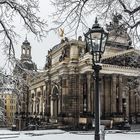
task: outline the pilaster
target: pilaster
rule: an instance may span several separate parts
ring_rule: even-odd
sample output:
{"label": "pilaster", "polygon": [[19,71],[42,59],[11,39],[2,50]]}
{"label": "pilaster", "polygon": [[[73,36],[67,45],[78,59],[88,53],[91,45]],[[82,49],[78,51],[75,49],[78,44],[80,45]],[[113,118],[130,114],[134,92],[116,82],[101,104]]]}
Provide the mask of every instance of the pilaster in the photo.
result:
{"label": "pilaster", "polygon": [[105,96],[104,85],[104,75],[101,75],[100,80],[101,78],[100,91],[100,107],[101,117],[105,112],[105,98],[104,100]]}
{"label": "pilaster", "polygon": [[111,111],[111,80],[110,75],[105,75],[105,113],[110,113]]}

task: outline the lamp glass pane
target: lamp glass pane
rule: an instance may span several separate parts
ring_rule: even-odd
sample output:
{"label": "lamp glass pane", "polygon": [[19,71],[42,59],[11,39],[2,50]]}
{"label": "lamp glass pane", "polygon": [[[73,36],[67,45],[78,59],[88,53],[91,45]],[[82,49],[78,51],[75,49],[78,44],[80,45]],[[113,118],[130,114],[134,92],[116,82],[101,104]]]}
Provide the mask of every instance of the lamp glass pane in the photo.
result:
{"label": "lamp glass pane", "polygon": [[100,47],[101,33],[100,32],[96,32],[95,34],[95,32],[91,34],[92,43],[93,47],[93,51],[96,52],[100,51]]}
{"label": "lamp glass pane", "polygon": [[101,32],[93,32],[92,34],[91,32],[91,37],[92,39],[96,38],[100,39],[101,37]]}
{"label": "lamp glass pane", "polygon": [[105,46],[107,38],[107,35],[106,34],[102,34],[102,41],[101,52],[103,53],[105,50]]}

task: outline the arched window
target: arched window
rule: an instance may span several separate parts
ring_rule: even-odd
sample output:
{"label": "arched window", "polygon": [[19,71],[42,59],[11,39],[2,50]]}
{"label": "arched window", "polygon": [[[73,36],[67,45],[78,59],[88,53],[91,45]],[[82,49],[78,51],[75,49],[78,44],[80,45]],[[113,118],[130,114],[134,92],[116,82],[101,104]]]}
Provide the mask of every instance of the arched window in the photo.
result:
{"label": "arched window", "polygon": [[23,48],[22,53],[25,54],[25,48]]}
{"label": "arched window", "polygon": [[28,47],[27,52],[28,56],[30,53],[30,49]]}

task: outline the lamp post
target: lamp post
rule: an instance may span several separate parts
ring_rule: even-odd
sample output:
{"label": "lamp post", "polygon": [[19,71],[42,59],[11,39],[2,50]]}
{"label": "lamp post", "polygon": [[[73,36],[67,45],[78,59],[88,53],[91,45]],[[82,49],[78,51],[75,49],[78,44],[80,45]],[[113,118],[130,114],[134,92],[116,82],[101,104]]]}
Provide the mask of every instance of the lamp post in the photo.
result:
{"label": "lamp post", "polygon": [[91,53],[92,57],[92,63],[93,63],[92,67],[94,71],[95,77],[95,99],[94,97],[95,101],[95,140],[100,140],[100,132],[99,134],[100,130],[100,103],[99,86],[99,72],[102,68],[100,64],[101,59],[103,52],[104,54],[105,49],[105,45],[108,37],[108,33],[105,32],[103,28],[99,26],[97,19],[96,17],[95,24],[94,23],[91,30],[89,27],[89,31],[85,34],[84,33],[86,43],[86,47],[89,53]]}

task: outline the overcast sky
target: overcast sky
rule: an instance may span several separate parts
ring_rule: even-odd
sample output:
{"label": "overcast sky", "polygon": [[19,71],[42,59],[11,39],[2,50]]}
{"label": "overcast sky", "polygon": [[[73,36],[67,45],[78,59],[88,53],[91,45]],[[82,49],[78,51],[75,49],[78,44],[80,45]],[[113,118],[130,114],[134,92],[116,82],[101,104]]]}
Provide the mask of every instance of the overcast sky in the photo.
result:
{"label": "overcast sky", "polygon": [[[59,43],[60,39],[59,35],[53,32],[48,33],[48,35],[44,38],[43,39],[41,42],[39,42],[36,40],[34,35],[32,34],[28,34],[27,33],[25,29],[25,31],[24,33],[22,28],[22,30],[21,37],[17,45],[16,50],[16,55],[19,59],[20,58],[21,52],[21,46],[23,41],[25,40],[26,34],[27,34],[27,37],[29,42],[30,42],[32,49],[32,60],[36,63],[38,68],[41,69],[44,67],[45,63],[45,57],[47,54],[48,50],[54,46],[55,44]],[[51,26],[51,20],[49,15],[50,15],[52,11],[53,13],[53,8],[50,4],[50,0],[39,0],[40,2],[39,7],[40,5],[40,11],[39,16],[44,19],[47,20],[49,26]]]}
{"label": "overcast sky", "polygon": [[[21,46],[25,39],[27,34],[27,38],[31,45],[32,49],[32,59],[37,65],[38,69],[42,69],[43,68],[45,64],[45,60],[48,50],[58,43],[59,43],[61,39],[60,39],[59,35],[53,32],[48,33],[46,37],[40,42],[38,42],[35,38],[35,36],[31,33],[27,33],[26,29],[25,29],[20,25],[21,23],[22,22],[18,19],[16,19],[15,25],[17,29],[16,30],[20,36],[20,38],[17,38],[17,44],[15,44],[15,47],[16,57],[20,59],[21,53]],[[39,7],[40,5],[40,13],[38,13],[39,16],[47,21],[50,28],[52,26],[51,21],[50,15],[53,11],[53,7],[50,4],[50,0],[39,0],[40,2]],[[3,56],[3,51],[4,50],[0,49],[0,56],[2,56],[0,61],[0,67],[4,67],[7,58],[5,57],[7,56]],[[9,72],[8,68],[9,69],[7,65],[6,67],[5,67]]]}
{"label": "overcast sky", "polygon": [[[16,31],[17,29],[18,34],[20,34],[20,38],[18,38],[18,41],[16,45],[15,44],[16,57],[20,59],[21,51],[21,46],[25,39],[27,34],[27,38],[31,45],[32,49],[32,59],[37,65],[38,69],[42,69],[44,67],[45,63],[46,56],[49,49],[50,49],[55,45],[59,43],[60,43],[61,39],[58,33],[54,33],[53,31],[48,33],[48,35],[41,41],[43,42],[39,42],[36,40],[34,35],[30,33],[26,33],[28,32],[22,27],[19,19],[16,19],[16,21],[15,26],[17,27]],[[49,27],[53,26],[51,22],[50,14],[53,12],[54,12],[54,7],[51,5],[50,0],[39,0],[40,4],[39,3],[40,9],[40,11],[39,16],[44,19],[46,19]],[[5,63],[5,57],[3,57],[3,59],[1,63],[0,62],[0,67],[4,67],[3,66]],[[2,54],[2,50],[0,50],[0,55]],[[82,32],[78,34],[81,35],[84,33]],[[71,38],[75,39],[75,37],[71,37]],[[90,18],[90,20],[92,16],[93,17],[92,15]],[[69,36],[67,36],[68,37],[69,39]],[[92,19],[91,21],[93,21]]]}

